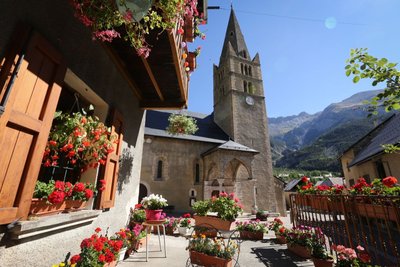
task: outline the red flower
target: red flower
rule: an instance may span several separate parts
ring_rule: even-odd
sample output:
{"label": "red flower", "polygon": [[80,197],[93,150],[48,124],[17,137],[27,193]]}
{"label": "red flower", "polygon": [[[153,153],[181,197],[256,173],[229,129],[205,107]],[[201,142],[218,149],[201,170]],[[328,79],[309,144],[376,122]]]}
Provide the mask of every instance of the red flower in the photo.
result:
{"label": "red flower", "polygon": [[179,34],[183,34],[184,32],[185,31],[181,28],[179,28],[178,31]]}
{"label": "red flower", "polygon": [[191,218],[191,215],[188,213],[187,213],[183,215],[183,218]]}
{"label": "red flower", "polygon": [[53,191],[48,197],[48,201],[53,204],[57,204],[63,202],[65,198],[65,193],[61,191]]}
{"label": "red flower", "polygon": [[80,249],[90,247],[91,243],[91,240],[88,238],[84,239],[81,243],[80,247],[82,248]]}
{"label": "red flower", "polygon": [[286,229],[283,227],[282,226],[279,230],[280,233],[284,233]]}
{"label": "red flower", "polygon": [[88,200],[89,199],[93,197],[93,191],[90,189],[85,189],[85,196]]}
{"label": "red flower", "polygon": [[102,251],[103,247],[104,247],[104,243],[99,240],[97,240],[94,244],[93,246],[95,250],[99,252]]}
{"label": "red flower", "polygon": [[80,255],[75,255],[73,256],[72,256],[70,260],[71,262],[71,264],[76,264],[79,260],[80,262]]}
{"label": "red flower", "polygon": [[82,117],[81,122],[82,124],[86,124],[87,122],[87,121],[86,117]]}
{"label": "red flower", "polygon": [[115,257],[113,253],[109,250],[107,250],[106,253],[105,257],[105,261],[109,263],[115,260]]}
{"label": "red flower", "polygon": [[301,178],[301,182],[306,183],[308,183],[309,179],[308,177],[304,176]]}
{"label": "red flower", "polygon": [[69,158],[73,158],[71,157],[75,156],[75,152],[76,151],[72,150],[68,152],[67,157]]}
{"label": "red flower", "polygon": [[141,209],[142,208],[142,204],[138,203],[140,204],[136,204],[135,207],[135,209]]}
{"label": "red flower", "polygon": [[80,183],[76,183],[74,186],[73,190],[76,192],[80,192],[84,191],[85,187],[85,186],[84,184],[79,182]]}
{"label": "red flower", "polygon": [[57,142],[53,140],[50,140],[49,143],[51,146],[56,146],[57,144]]}
{"label": "red flower", "polygon": [[394,177],[391,176],[384,178],[382,181],[383,184],[388,187],[392,187],[397,183],[397,179]]}
{"label": "red flower", "polygon": [[106,259],[104,254],[100,254],[98,257],[99,262],[105,262],[105,258]]}
{"label": "red flower", "polygon": [[43,164],[44,167],[47,167],[51,166],[51,162],[50,159],[47,159]]}
{"label": "red flower", "polygon": [[82,144],[84,147],[89,147],[91,145],[90,141],[83,141]]}
{"label": "red flower", "polygon": [[59,190],[60,191],[64,191],[65,189],[65,185],[63,181],[56,181],[55,184],[55,189]]}
{"label": "red flower", "polygon": [[99,227],[98,226],[95,230],[96,234],[97,233],[101,232],[102,229]]}

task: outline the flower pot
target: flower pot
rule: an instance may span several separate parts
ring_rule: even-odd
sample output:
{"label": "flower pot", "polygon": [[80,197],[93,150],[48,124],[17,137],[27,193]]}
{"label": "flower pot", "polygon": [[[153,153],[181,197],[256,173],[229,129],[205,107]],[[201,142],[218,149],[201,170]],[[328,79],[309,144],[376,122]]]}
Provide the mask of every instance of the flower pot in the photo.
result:
{"label": "flower pot", "polygon": [[188,62],[190,70],[193,71],[196,67],[196,54],[192,52],[190,52],[189,51],[188,56],[186,60]]}
{"label": "flower pot", "polygon": [[306,259],[311,258],[311,249],[307,247],[303,246],[301,246],[297,244],[287,243],[288,250],[301,257]]}
{"label": "flower pot", "polygon": [[223,220],[215,216],[200,216],[194,215],[195,223],[196,226],[204,227],[209,228],[213,228],[219,230],[229,231],[234,229],[235,227],[234,221],[229,221]]}
{"label": "flower pot", "polygon": [[119,252],[118,261],[119,262],[124,260],[125,258],[126,253],[128,249],[127,247],[123,247]]}
{"label": "flower pot", "polygon": [[360,203],[355,203],[355,212],[360,215],[366,217],[372,218],[385,219],[393,221],[397,220],[397,214],[395,213],[400,212],[397,207],[381,205],[372,204]]}
{"label": "flower pot", "polygon": [[116,267],[117,265],[117,261],[112,261],[112,262],[104,264],[104,267]]}
{"label": "flower pot", "polygon": [[163,210],[162,209],[154,210],[149,210],[147,209],[145,210],[146,214],[146,220],[149,221],[158,221],[162,220],[162,214]]}
{"label": "flower pot", "polygon": [[335,261],[331,258],[325,259],[319,259],[312,257],[312,261],[313,261],[315,267],[332,267],[334,262]]}
{"label": "flower pot", "polygon": [[244,231],[240,231],[240,237],[241,239],[250,240],[262,240],[264,235],[264,233],[262,232],[258,232]]}
{"label": "flower pot", "polygon": [[87,202],[86,201],[78,200],[66,200],[65,203],[65,208],[64,212],[71,212],[81,210],[85,208],[87,204]]}
{"label": "flower pot", "polygon": [[185,17],[184,24],[184,40],[187,42],[193,42],[194,38],[194,18],[192,17]]}
{"label": "flower pot", "polygon": [[133,240],[131,243],[131,248],[129,251],[128,249],[129,253],[129,254],[133,252],[131,251],[138,251],[139,249],[140,248],[146,245],[146,237],[144,237],[138,240]]}
{"label": "flower pot", "polygon": [[276,243],[281,244],[287,244],[286,238],[282,235],[278,234],[280,233],[275,233],[276,237]]}
{"label": "flower pot", "polygon": [[216,231],[218,230],[212,229],[204,228],[206,229],[196,229],[196,234],[197,236],[204,235],[209,238],[214,238],[216,237],[218,232]]}
{"label": "flower pot", "polygon": [[61,203],[57,204],[48,204],[46,199],[40,199],[34,198],[32,200],[29,213],[30,215],[43,216],[60,213],[65,209],[66,205],[65,200]]}
{"label": "flower pot", "polygon": [[189,230],[189,229],[188,227],[184,227],[178,226],[178,231],[180,235],[185,236],[188,234]]}
{"label": "flower pot", "polygon": [[190,258],[191,264],[195,264],[207,267],[232,267],[232,259],[227,259],[210,256],[206,254],[191,250],[190,253]]}
{"label": "flower pot", "polygon": [[174,235],[174,232],[175,228],[173,227],[167,226],[165,227],[166,235]]}

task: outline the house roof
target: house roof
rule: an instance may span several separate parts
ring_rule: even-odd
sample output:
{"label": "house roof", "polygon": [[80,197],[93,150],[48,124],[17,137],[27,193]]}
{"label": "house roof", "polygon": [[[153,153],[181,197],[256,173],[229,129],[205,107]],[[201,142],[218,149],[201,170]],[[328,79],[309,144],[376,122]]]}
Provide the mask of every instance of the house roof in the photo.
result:
{"label": "house roof", "polygon": [[330,181],[331,181],[332,185],[344,185],[344,183],[343,178],[339,177],[332,177],[327,179]]}
{"label": "house roof", "polygon": [[228,150],[246,152],[255,153],[259,153],[258,151],[243,145],[235,142],[231,140],[228,141],[207,151],[202,154],[203,156],[209,154],[213,152],[221,149],[224,150]]}
{"label": "house roof", "polygon": [[297,185],[301,180],[301,178],[296,179],[292,180],[286,185],[286,187],[284,189],[284,191],[290,191],[297,186]]}
{"label": "house roof", "polygon": [[354,159],[350,162],[349,167],[353,166],[368,160],[372,157],[383,152],[384,149],[382,147],[383,144],[398,144],[400,141],[400,114],[396,113],[391,117],[380,125],[381,127],[376,130],[376,134],[357,154]]}
{"label": "house roof", "polygon": [[[169,111],[147,110],[146,114],[145,135],[159,136],[162,137],[178,139],[198,141],[206,142],[223,144],[229,140],[229,136],[213,121],[213,114],[209,115],[198,113],[186,111]],[[168,118],[171,113],[178,113],[186,115],[195,118],[199,129],[195,134],[191,135],[172,135],[166,132],[166,128],[168,127]]]}

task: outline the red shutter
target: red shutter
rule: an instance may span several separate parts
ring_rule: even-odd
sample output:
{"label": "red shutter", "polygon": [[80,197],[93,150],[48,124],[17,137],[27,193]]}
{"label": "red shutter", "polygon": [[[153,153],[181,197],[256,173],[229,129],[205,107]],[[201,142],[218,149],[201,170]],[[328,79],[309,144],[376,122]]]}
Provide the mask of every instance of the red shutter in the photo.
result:
{"label": "red shutter", "polygon": [[[3,106],[4,112],[0,116],[0,224],[5,224],[17,219],[27,217],[43,154],[61,90],[61,85],[65,75],[66,68],[59,53],[37,33],[32,33],[25,53],[21,44],[28,38],[10,46],[10,51],[2,62],[0,77],[0,102]],[[17,75],[12,75],[14,70],[19,68]],[[29,37],[28,30],[22,36]],[[20,64],[16,66],[18,59]]]}
{"label": "red shutter", "polygon": [[116,190],[117,185],[118,181],[119,163],[119,158],[121,154],[121,151],[123,139],[123,121],[122,116],[117,110],[113,110],[112,115],[112,133],[118,135],[118,141],[114,146],[114,151],[108,155],[106,163],[101,169],[99,179],[104,179],[106,182],[106,186],[105,190],[101,192],[99,199],[99,208],[102,209],[110,208],[114,206]]}

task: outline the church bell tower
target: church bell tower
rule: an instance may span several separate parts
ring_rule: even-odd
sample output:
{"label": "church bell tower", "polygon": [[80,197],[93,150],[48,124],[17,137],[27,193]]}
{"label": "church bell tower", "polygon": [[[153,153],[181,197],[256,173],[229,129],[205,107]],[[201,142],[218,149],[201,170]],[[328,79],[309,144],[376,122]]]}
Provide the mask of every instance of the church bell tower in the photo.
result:
{"label": "church bell tower", "polygon": [[232,8],[231,11],[219,64],[218,66],[214,65],[213,75],[214,83],[214,121],[236,142],[258,151],[252,163],[253,177],[250,177],[256,181],[256,204],[259,209],[273,211],[277,211],[277,201],[275,195],[274,177],[272,171],[272,165],[268,127],[262,76],[261,71],[260,61],[258,53],[252,59],[248,50],[236,16]]}

